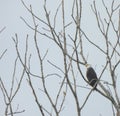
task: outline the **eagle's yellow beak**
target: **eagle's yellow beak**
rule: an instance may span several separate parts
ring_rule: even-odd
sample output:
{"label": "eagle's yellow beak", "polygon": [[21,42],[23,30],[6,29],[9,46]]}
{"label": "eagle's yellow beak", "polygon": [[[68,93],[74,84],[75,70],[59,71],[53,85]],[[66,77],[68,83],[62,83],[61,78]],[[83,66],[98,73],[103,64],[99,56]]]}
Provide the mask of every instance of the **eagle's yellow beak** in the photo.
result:
{"label": "eagle's yellow beak", "polygon": [[89,64],[85,64],[86,68],[91,67],[91,65]]}

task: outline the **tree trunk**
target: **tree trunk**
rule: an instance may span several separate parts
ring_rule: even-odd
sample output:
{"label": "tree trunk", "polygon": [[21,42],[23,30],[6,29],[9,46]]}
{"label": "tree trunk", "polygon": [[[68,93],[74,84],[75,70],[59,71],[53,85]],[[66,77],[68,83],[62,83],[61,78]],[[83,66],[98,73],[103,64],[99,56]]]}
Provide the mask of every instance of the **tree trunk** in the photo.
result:
{"label": "tree trunk", "polygon": [[120,108],[117,112],[117,115],[115,116],[120,116]]}

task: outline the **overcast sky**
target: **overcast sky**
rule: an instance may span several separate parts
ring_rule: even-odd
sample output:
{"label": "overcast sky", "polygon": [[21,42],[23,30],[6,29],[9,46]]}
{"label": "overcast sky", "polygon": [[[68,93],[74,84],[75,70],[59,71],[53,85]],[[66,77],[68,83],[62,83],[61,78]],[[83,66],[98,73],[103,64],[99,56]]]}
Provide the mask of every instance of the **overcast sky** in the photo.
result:
{"label": "overcast sky", "polygon": [[[18,35],[19,41],[19,46],[21,54],[23,54],[25,47],[25,39],[27,34],[29,34],[30,39],[29,42],[30,46],[30,50],[33,55],[32,59],[33,67],[32,66],[33,72],[38,73],[37,61],[34,61],[34,55],[35,53],[33,49],[33,41],[31,38],[33,38],[34,34],[34,32],[28,28],[24,22],[22,21],[20,17],[23,17],[29,24],[33,25],[32,18],[30,14],[28,12],[24,7],[20,0],[14,0],[10,1],[6,0],[0,0],[0,30],[5,27],[5,29],[0,35],[0,54],[6,49],[8,50],[7,51],[4,57],[0,62],[0,76],[3,80],[8,90],[10,90],[11,83],[11,79],[13,70],[14,63],[16,56],[15,46],[12,37],[15,37],[15,33],[19,34]],[[18,116],[40,116],[38,108],[34,101],[34,97],[30,94],[32,93],[30,88],[25,78],[22,83],[21,88],[13,103],[14,105],[14,110],[17,109],[17,105],[19,104],[19,110],[24,110],[25,108],[25,112],[17,115]],[[98,93],[97,92],[93,92],[90,97],[82,112],[82,116],[112,116],[112,112],[111,103]],[[101,39],[102,35],[98,34],[97,23],[94,14],[91,9],[91,5],[93,1],[94,0],[83,0],[83,5],[82,24],[82,28],[86,31],[88,36],[95,42],[99,45],[101,44],[103,48],[104,47],[103,40]],[[43,55],[47,49],[49,49],[48,58],[48,60],[55,62],[58,66],[62,67],[61,54],[59,50],[54,48],[57,47],[48,39],[46,39],[42,36],[37,36],[42,39],[41,40],[40,45]],[[99,76],[99,71],[104,63],[105,58],[103,57],[99,51],[95,49],[90,45],[86,43],[85,46],[85,50],[86,54],[90,54],[88,60],[92,65],[98,73]],[[45,14],[43,8],[43,0],[24,0],[25,2],[28,6],[31,4],[34,12],[42,19],[45,19]],[[69,113],[69,116],[76,116],[75,111],[74,109],[75,105],[73,105],[74,99],[70,96],[72,96],[70,92],[68,92],[68,95],[66,99],[65,106],[64,110],[63,110],[61,115],[63,116],[67,116]],[[70,17],[73,0],[65,0],[65,8],[66,22],[69,22],[71,20]],[[60,0],[47,0],[47,5],[49,10],[51,10],[51,15],[54,14],[60,2]],[[101,0],[96,0],[97,6],[101,13],[101,16],[106,17],[105,9],[103,7]],[[54,90],[57,86],[56,82],[53,77],[52,81],[53,82],[49,81],[48,86],[50,92],[54,94]],[[82,89],[80,87],[80,91],[78,94],[80,97],[80,104],[84,99],[87,94],[88,94],[88,90]],[[3,99],[1,91],[0,92],[0,105],[0,116],[1,116],[5,115],[3,113],[4,107]],[[48,101],[45,99],[43,94],[40,98],[46,106],[49,110],[50,108],[49,104],[47,107]],[[50,69],[50,67],[46,65],[46,72],[49,73],[55,70],[56,69]],[[111,0],[107,1],[105,1],[109,8],[110,6]],[[36,89],[39,84],[36,79],[35,83],[36,85]],[[69,32],[73,33],[73,29],[69,29]],[[19,67],[18,65],[18,71],[17,69],[18,74],[20,74]],[[120,0],[117,0],[116,4],[120,3]],[[118,17],[116,16],[114,20],[116,23],[116,21]],[[16,75],[17,78],[19,78],[19,75]],[[42,92],[38,90],[38,94],[39,92],[41,93]],[[83,79],[82,81],[79,83],[83,83]],[[85,82],[83,86],[86,86]],[[60,26],[59,22],[57,25]],[[62,80],[57,80],[60,81]]]}

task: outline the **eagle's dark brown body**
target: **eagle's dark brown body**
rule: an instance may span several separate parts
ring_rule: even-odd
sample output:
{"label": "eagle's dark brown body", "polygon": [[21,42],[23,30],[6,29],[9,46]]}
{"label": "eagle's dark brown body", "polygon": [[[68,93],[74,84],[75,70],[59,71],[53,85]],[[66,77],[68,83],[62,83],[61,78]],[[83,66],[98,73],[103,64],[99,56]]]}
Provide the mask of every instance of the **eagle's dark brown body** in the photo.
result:
{"label": "eagle's dark brown body", "polygon": [[93,89],[96,89],[98,78],[97,80],[97,76],[93,68],[92,67],[88,67],[87,70],[86,74],[89,84],[93,87],[95,88]]}

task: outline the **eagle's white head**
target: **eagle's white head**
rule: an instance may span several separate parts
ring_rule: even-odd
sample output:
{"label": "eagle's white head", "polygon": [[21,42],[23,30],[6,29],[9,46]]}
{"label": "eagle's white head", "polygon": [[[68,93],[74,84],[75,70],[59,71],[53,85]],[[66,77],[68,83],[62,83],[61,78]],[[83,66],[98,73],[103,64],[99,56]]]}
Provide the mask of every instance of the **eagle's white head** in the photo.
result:
{"label": "eagle's white head", "polygon": [[89,64],[85,64],[85,65],[87,69],[91,67],[91,65]]}

